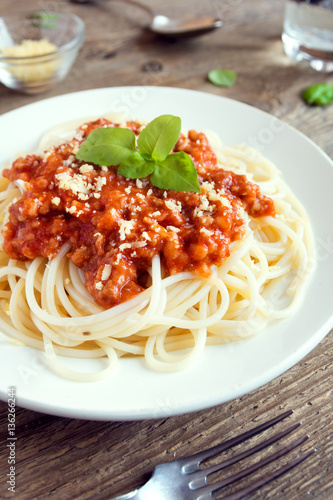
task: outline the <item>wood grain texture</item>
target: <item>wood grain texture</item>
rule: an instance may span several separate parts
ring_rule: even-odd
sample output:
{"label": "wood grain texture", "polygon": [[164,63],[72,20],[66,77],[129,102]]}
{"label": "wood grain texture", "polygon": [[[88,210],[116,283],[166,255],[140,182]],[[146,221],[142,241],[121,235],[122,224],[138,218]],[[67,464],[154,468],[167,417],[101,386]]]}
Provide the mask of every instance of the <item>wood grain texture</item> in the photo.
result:
{"label": "wood grain texture", "polygon": [[[332,425],[332,378],[333,336],[331,332],[310,354],[280,377],[242,397],[225,404],[190,414],[163,419],[128,422],[96,422],[54,417],[18,408],[16,416],[17,450],[15,498],[24,500],[49,498],[58,500],[89,499],[103,500],[127,491],[143,483],[157,464],[193,453],[250,428],[280,411],[293,408],[296,412],[278,427],[283,428],[301,419],[303,424],[296,432],[297,437],[310,433],[310,439],[302,447],[303,451],[315,447],[318,451],[299,467],[248,497],[252,499],[325,500],[333,498]],[[29,7],[74,12],[84,19],[87,28],[86,41],[72,70],[65,81],[46,94],[35,96],[21,95],[0,86],[0,114],[45,98],[85,89],[129,85],[154,85],[195,89],[232,98],[247,103],[279,117],[305,134],[333,158],[333,106],[310,108],[301,101],[300,93],[307,86],[324,80],[333,83],[333,76],[316,73],[305,65],[296,65],[284,55],[281,40],[283,1],[269,2],[262,0],[192,1],[170,2],[147,0],[146,3],[162,13],[172,15],[189,11],[204,13],[208,11],[222,14],[226,23],[221,30],[196,40],[179,42],[161,40],[144,29],[145,15],[119,2],[94,5],[73,5],[63,0],[29,0]],[[7,439],[8,435],[7,404],[0,401],[0,498],[9,499],[15,496],[7,490],[8,456]],[[208,71],[217,67],[232,69],[238,74],[237,84],[233,88],[223,89],[212,86],[207,79]],[[1,14],[28,7],[25,0],[1,0]],[[225,491],[232,492],[237,488],[232,486]],[[242,482],[249,485],[250,478]]]}

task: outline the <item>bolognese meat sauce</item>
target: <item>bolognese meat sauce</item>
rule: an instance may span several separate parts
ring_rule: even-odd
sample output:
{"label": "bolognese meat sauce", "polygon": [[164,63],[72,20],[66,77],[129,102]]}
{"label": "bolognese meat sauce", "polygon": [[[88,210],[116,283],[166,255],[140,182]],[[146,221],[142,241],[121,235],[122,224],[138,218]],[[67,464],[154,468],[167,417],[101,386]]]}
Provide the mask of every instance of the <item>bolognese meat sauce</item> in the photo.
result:
{"label": "bolognese meat sauce", "polygon": [[[55,257],[64,243],[69,241],[72,247],[68,256],[72,262],[84,271],[87,288],[96,302],[108,308],[131,298],[143,290],[142,278],[150,267],[154,256],[159,254],[164,268],[170,275],[188,270],[199,276],[210,276],[212,266],[221,264],[229,255],[230,244],[245,235],[245,211],[253,217],[275,214],[273,201],[261,194],[258,186],[248,181],[245,176],[221,169],[204,133],[190,131],[187,136],[181,135],[173,151],[184,151],[190,155],[197,169],[201,193],[166,191],[151,185],[148,178],[134,180],[126,179],[117,173],[117,168],[103,167],[77,160],[75,155],[81,144],[93,129],[105,126],[117,126],[104,118],[81,126],[72,140],[62,145],[52,147],[42,155],[32,154],[16,159],[10,169],[4,170],[3,175],[20,187],[22,196],[9,207],[9,221],[3,229],[4,251],[13,259],[26,260],[41,256],[51,259]],[[126,126],[138,134],[141,124],[135,122],[127,122]]]}

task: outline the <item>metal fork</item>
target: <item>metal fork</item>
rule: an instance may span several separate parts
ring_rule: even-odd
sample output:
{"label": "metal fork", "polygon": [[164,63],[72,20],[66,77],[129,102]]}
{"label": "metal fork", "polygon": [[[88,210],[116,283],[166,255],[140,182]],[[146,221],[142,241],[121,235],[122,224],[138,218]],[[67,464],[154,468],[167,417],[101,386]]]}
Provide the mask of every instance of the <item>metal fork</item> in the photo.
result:
{"label": "metal fork", "polygon": [[[278,423],[292,414],[294,410],[289,410],[270,420],[242,434],[196,454],[156,466],[149,481],[140,488],[126,494],[115,497],[109,500],[208,500],[213,498],[212,493],[252,473],[289,452],[307,440],[309,436],[307,435],[294,441],[273,454],[231,476],[208,485],[207,477],[214,472],[219,471],[269,446],[292,432],[302,424],[297,423],[265,440],[253,447],[229,459],[206,468],[201,468],[200,463],[242,443]],[[292,460],[285,465],[257,480],[247,487],[240,489],[236,493],[223,497],[223,500],[238,500],[253,492],[296,466],[313,454],[316,450],[312,449]]]}

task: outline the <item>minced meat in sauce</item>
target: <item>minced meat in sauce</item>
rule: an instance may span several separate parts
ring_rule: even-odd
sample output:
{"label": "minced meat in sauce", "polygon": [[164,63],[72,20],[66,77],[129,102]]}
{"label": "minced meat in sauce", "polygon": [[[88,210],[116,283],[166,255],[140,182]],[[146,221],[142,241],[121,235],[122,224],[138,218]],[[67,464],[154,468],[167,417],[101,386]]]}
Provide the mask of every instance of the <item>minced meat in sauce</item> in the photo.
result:
{"label": "minced meat in sauce", "polygon": [[[273,201],[260,193],[259,186],[248,181],[244,175],[237,175],[218,166],[216,157],[204,134],[190,131],[187,137],[181,135],[173,151],[184,151],[190,155],[196,167],[201,188],[201,193],[165,191],[151,185],[148,178],[133,180],[118,175],[116,167],[109,168],[88,164],[75,158],[75,154],[83,141],[93,129],[103,126],[116,126],[104,118],[81,126],[72,140],[62,145],[53,147],[41,155],[32,154],[16,159],[11,168],[4,170],[3,175],[14,182],[18,182],[23,192],[20,198],[11,204],[9,211],[9,221],[3,229],[4,250],[12,259],[27,260],[40,256],[50,259],[55,257],[64,243],[69,241],[72,247],[68,255],[72,262],[84,271],[86,286],[96,302],[107,308],[111,307],[135,296],[144,289],[142,278],[150,267],[154,256],[159,253],[164,267],[169,274],[190,271],[199,276],[210,276],[212,265],[220,265],[229,255],[230,243],[241,238],[245,231],[244,210],[253,217],[275,214]],[[127,127],[138,133],[141,125],[135,122],[127,122]]]}

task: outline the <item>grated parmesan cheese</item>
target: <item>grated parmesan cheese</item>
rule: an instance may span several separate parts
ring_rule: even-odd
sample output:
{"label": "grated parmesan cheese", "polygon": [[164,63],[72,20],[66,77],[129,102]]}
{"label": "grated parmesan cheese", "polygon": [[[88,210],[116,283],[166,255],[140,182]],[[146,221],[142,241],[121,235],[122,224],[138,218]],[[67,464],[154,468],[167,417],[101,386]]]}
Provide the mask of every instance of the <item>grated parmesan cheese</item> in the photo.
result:
{"label": "grated parmesan cheese", "polygon": [[124,243],[120,245],[119,248],[120,251],[124,251],[123,250],[132,248],[132,245],[129,243]]}
{"label": "grated parmesan cheese", "polygon": [[180,228],[173,226],[168,226],[165,228],[169,231],[175,232],[176,233],[180,232]]}
{"label": "grated parmesan cheese", "polygon": [[1,50],[2,55],[6,57],[13,57],[17,58],[34,56],[43,55],[56,51],[58,47],[45,38],[40,40],[31,40],[27,39],[22,41],[20,44],[4,47]]}
{"label": "grated parmesan cheese", "polygon": [[79,200],[86,200],[92,197],[99,198],[102,186],[106,184],[106,178],[100,176],[94,179],[94,184],[88,182],[86,177],[81,174],[86,173],[91,171],[95,169],[90,165],[86,164],[80,167],[81,175],[76,173],[72,175],[67,171],[61,172],[55,175],[55,178],[58,183],[59,188],[66,191],[70,191],[77,196]]}
{"label": "grated parmesan cheese", "polygon": [[95,189],[97,192],[101,191],[102,186],[106,185],[107,179],[106,181],[106,177],[104,177],[98,176],[96,180],[96,185]]}
{"label": "grated parmesan cheese", "polygon": [[83,164],[79,169],[80,173],[83,174],[93,171],[94,171],[94,167],[92,165],[88,164]]}
{"label": "grated parmesan cheese", "polygon": [[88,199],[88,194],[92,186],[91,184],[86,181],[84,177],[78,174],[70,175],[69,172],[60,172],[62,173],[56,174],[55,178],[58,182],[59,188],[65,190],[70,191],[77,195],[79,199]]}
{"label": "grated parmesan cheese", "polygon": [[141,248],[146,246],[147,245],[146,241],[145,241],[139,240],[141,241],[136,241],[132,243],[132,247],[135,248]]}
{"label": "grated parmesan cheese", "polygon": [[[5,57],[15,58],[12,61],[9,69],[12,75],[18,80],[24,82],[29,82],[42,80],[51,77],[56,71],[59,64],[59,60],[50,59],[49,55],[57,51],[58,47],[47,39],[38,40],[23,40],[20,44],[4,47],[1,50],[1,54]],[[35,61],[33,60],[21,62],[20,58],[33,57],[31,56],[42,56]],[[14,61],[16,57],[18,61]]]}
{"label": "grated parmesan cheese", "polygon": [[61,199],[59,197],[55,197],[52,199],[52,203],[57,206],[59,206],[59,205],[61,201]]}
{"label": "grated parmesan cheese", "polygon": [[112,266],[109,264],[105,264],[102,272],[101,279],[102,281],[106,281],[110,276],[111,274]]}
{"label": "grated parmesan cheese", "polygon": [[165,204],[170,210],[174,212],[177,211],[181,212],[182,208],[180,201],[166,200],[165,199]]}
{"label": "grated parmesan cheese", "polygon": [[204,227],[202,227],[201,229],[200,227],[200,232],[208,236],[212,236],[214,233],[213,231],[209,230]]}
{"label": "grated parmesan cheese", "polygon": [[71,214],[75,213],[76,211],[76,207],[77,206],[73,205],[69,208],[65,208],[67,209],[65,210]]}
{"label": "grated parmesan cheese", "polygon": [[215,188],[215,186],[214,182],[210,182],[204,181],[206,182],[203,182],[201,187],[207,194],[209,201],[218,201],[224,206],[228,208],[232,209],[232,206],[228,198],[227,198],[223,189],[218,190],[218,192]]}
{"label": "grated parmesan cheese", "polygon": [[131,220],[121,220],[123,221],[118,221],[118,224],[120,228],[120,240],[122,240],[122,241],[126,239],[126,235],[129,235],[134,227],[135,225],[135,221]]}

